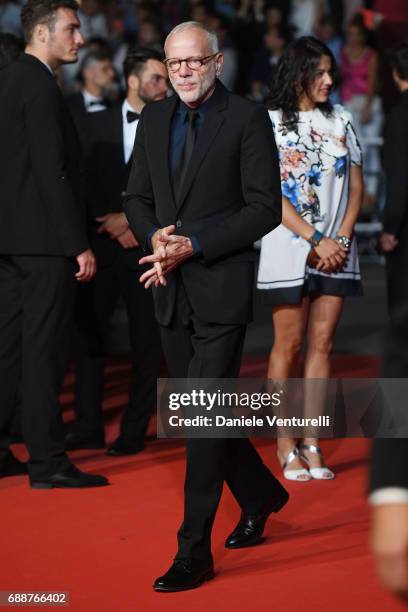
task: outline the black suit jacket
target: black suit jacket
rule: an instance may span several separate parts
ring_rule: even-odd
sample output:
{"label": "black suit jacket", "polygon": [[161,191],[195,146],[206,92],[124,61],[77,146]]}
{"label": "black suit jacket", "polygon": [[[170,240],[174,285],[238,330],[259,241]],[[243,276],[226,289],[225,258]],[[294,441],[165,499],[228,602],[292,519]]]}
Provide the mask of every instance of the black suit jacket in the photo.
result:
{"label": "black suit jacket", "polygon": [[394,439],[375,439],[373,445],[370,486],[370,492],[381,488],[390,487],[399,487],[408,489],[408,438],[396,438]]}
{"label": "black suit jacket", "polygon": [[384,166],[387,182],[387,198],[383,216],[384,231],[399,236],[404,234],[404,240],[408,240],[408,114],[408,91],[402,94],[398,103],[391,112],[386,128],[384,143]]}
{"label": "black suit jacket", "polygon": [[132,157],[126,165],[124,157],[122,106],[121,104],[108,110],[89,114],[89,133],[90,143],[85,165],[86,175],[86,188],[91,245],[96,255],[99,268],[112,264],[118,257],[122,258],[125,264],[133,269],[139,269],[138,262],[143,253],[140,249],[124,249],[116,240],[112,240],[106,233],[98,235],[97,230],[100,225],[94,220],[109,213],[123,212],[123,201],[130,172]]}
{"label": "black suit jacket", "polygon": [[66,96],[65,99],[66,104],[71,114],[72,119],[75,125],[80,141],[83,156],[87,154],[91,145],[90,124],[92,116],[104,111],[99,111],[95,113],[91,113],[87,112],[82,92],[76,92]]}
{"label": "black suit jacket", "polygon": [[[199,132],[194,150],[178,200],[174,199],[169,171],[168,155],[171,120],[178,101],[176,96],[147,106],[143,110],[137,131],[133,156],[133,164],[124,205],[131,227],[139,241],[148,249],[148,235],[155,228],[176,224],[178,234],[187,236],[196,235],[202,250],[202,257],[190,259],[183,263],[179,270],[186,293],[197,316],[203,321],[230,324],[243,324],[252,318],[253,260],[253,242],[281,223],[281,196],[278,157],[270,119],[265,108],[230,93],[218,82],[203,124]],[[169,274],[168,285],[155,290],[155,305],[157,318],[162,325],[169,324],[174,309],[176,288],[175,277]]]}
{"label": "black suit jacket", "polygon": [[88,240],[86,234],[85,207],[81,198],[81,183],[78,142],[76,132],[55,79],[45,65],[33,56],[23,54],[18,59],[0,70],[0,253],[18,255],[25,254],[39,255],[76,256],[88,248]]}

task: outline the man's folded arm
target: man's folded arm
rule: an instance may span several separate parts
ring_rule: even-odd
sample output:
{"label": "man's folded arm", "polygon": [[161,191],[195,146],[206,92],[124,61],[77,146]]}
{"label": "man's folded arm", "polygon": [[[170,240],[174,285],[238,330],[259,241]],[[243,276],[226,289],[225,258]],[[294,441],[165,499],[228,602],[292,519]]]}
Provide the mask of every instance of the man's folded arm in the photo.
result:
{"label": "man's folded arm", "polygon": [[70,179],[67,175],[65,146],[63,134],[63,111],[62,102],[59,98],[59,92],[50,87],[49,91],[36,92],[27,100],[24,111],[30,151],[30,156],[33,170],[42,199],[45,203],[51,223],[58,241],[67,255],[77,256],[89,248],[86,232],[86,218],[85,209],[81,215],[80,205],[70,183]]}
{"label": "man's folded arm", "polygon": [[144,250],[151,251],[151,238],[156,230],[160,228],[160,224],[155,214],[154,205],[154,196],[145,149],[144,140],[143,111],[138,124],[133,153],[133,161],[128,183],[127,188],[127,194],[124,199],[123,206],[125,212],[131,229]]}
{"label": "man's folded arm", "polygon": [[208,228],[195,234],[196,239],[201,249],[203,258],[206,263],[211,263],[232,253],[251,246],[254,242],[278,226],[281,222],[281,193],[278,155],[273,133],[271,121],[265,108],[261,106],[255,106],[247,122],[241,146],[241,178],[243,194],[246,204],[237,212]]}

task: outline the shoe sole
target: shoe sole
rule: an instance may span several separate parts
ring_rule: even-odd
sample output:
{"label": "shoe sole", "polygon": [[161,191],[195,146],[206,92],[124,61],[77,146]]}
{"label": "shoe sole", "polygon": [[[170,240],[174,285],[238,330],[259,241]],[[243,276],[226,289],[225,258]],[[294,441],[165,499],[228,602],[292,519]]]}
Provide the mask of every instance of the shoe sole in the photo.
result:
{"label": "shoe sole", "polygon": [[37,482],[39,483],[31,483],[30,486],[32,489],[39,490],[46,490],[55,488],[66,489],[73,489],[92,488],[106,486],[110,483],[104,483],[89,485],[90,484],[84,485],[65,485]]}
{"label": "shoe sole", "polygon": [[185,587],[173,588],[157,587],[153,586],[153,589],[157,592],[179,592],[188,590],[192,590],[199,587],[204,583],[211,580],[215,577],[215,572],[211,571],[206,574],[194,585]]}
{"label": "shoe sole", "polygon": [[255,538],[254,539],[254,540],[244,544],[232,545],[225,544],[225,548],[228,549],[235,549],[248,548],[256,546],[261,543],[265,541],[266,538],[262,535],[259,536]]}

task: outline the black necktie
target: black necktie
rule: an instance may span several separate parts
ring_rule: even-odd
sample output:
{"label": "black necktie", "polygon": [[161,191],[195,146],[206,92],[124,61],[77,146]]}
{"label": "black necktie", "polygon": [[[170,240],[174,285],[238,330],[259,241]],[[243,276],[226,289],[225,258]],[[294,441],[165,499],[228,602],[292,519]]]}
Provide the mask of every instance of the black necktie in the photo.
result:
{"label": "black necktie", "polygon": [[185,143],[174,177],[175,181],[176,193],[178,193],[184,181],[187,169],[194,149],[197,133],[197,120],[199,113],[192,109],[188,109],[187,113],[188,117],[188,125]]}
{"label": "black necktie", "polygon": [[139,119],[140,115],[138,113],[128,110],[126,115],[128,124],[129,123],[131,123]]}

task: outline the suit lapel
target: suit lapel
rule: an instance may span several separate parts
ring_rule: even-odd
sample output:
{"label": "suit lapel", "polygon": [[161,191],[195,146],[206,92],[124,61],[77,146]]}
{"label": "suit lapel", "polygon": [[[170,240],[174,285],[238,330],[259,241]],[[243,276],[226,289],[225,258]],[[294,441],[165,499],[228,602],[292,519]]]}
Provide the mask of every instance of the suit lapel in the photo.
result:
{"label": "suit lapel", "polygon": [[115,158],[121,161],[121,166],[125,166],[124,150],[123,133],[122,105],[117,105],[112,110],[112,137],[114,145],[116,149],[116,154]]}
{"label": "suit lapel", "polygon": [[179,98],[175,95],[167,100],[167,105],[157,117],[155,128],[155,137],[151,139],[151,144],[153,155],[153,159],[155,159],[157,164],[157,170],[167,192],[168,201],[173,203],[174,207],[176,206],[170,178],[169,159],[169,141],[171,125],[171,121]]}
{"label": "suit lapel", "polygon": [[218,133],[225,119],[225,111],[227,106],[228,96],[227,90],[218,81],[213,94],[214,98],[211,105],[206,114],[204,122],[200,129],[191,159],[182,185],[177,199],[177,210],[181,207],[191,187],[195,177],[206,155]]}

